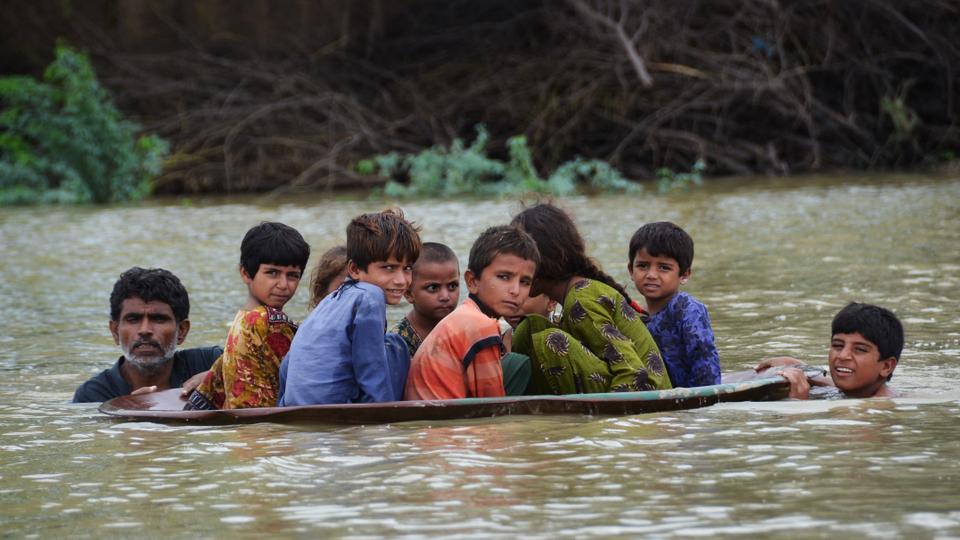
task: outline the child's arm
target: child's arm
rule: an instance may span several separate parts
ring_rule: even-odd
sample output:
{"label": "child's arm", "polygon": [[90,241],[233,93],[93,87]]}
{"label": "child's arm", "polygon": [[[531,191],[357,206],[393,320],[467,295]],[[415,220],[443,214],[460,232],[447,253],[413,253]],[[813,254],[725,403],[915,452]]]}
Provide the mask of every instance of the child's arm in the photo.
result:
{"label": "child's arm", "polygon": [[685,306],[681,321],[684,340],[684,352],[688,367],[691,386],[706,386],[720,384],[721,378],[720,361],[708,312],[703,304],[692,300]]}
{"label": "child's arm", "polygon": [[585,311],[584,321],[575,324],[576,333],[581,334],[592,353],[609,364],[612,378],[610,384],[611,389],[632,391],[658,389],[668,389],[672,387],[666,368],[661,358],[657,345],[639,316],[629,330],[635,339],[629,337],[619,328],[610,312],[597,301],[577,300]]}
{"label": "child's arm", "polygon": [[397,359],[388,357],[385,341],[386,320],[385,315],[385,303],[382,299],[379,303],[369,295],[364,295],[358,304],[355,312],[351,340],[351,360],[357,385],[360,390],[359,401],[364,402],[378,402],[397,401],[402,399],[402,395],[396,395],[390,380],[392,372],[397,370],[400,366],[392,365]]}

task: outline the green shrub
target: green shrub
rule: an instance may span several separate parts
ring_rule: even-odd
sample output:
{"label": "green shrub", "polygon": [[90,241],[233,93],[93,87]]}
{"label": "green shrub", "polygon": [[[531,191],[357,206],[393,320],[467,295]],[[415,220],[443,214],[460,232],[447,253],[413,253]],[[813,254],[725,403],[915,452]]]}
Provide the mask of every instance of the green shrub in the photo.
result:
{"label": "green shrub", "polygon": [[388,180],[383,193],[391,197],[412,197],[416,196],[443,197],[467,194],[486,196],[503,196],[535,193],[566,195],[576,192],[579,187],[602,191],[641,192],[641,186],[626,179],[615,169],[603,161],[578,158],[562,165],[546,180],[540,178],[524,135],[508,139],[509,160],[505,162],[486,157],[485,149],[490,136],[483,125],[477,125],[477,138],[469,146],[460,139],[454,139],[449,148],[435,146],[416,154],[401,155],[393,153],[379,155],[357,163],[357,171],[366,174],[377,173]]}
{"label": "green shrub", "polygon": [[702,174],[706,167],[705,163],[701,160],[697,160],[690,171],[685,173],[678,173],[669,168],[661,168],[656,171],[658,189],[660,193],[664,193],[676,190],[687,190],[693,185],[702,185]]}
{"label": "green shrub", "polygon": [[101,87],[86,55],[58,44],[54,60],[45,70],[43,83],[26,76],[0,77],[0,204],[107,202],[137,200],[150,193],[152,178],[160,172],[163,158],[168,150],[167,142],[156,136],[136,136],[138,126],[124,118],[113,104],[107,91]]}

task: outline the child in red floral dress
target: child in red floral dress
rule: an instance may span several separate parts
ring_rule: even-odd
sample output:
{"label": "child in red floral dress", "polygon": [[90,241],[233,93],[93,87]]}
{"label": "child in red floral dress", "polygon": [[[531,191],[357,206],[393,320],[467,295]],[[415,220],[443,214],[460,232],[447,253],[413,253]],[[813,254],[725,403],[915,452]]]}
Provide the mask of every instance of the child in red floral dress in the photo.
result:
{"label": "child in red floral dress", "polygon": [[185,409],[225,409],[276,406],[279,387],[279,366],[289,347],[297,327],[282,310],[295,293],[309,257],[310,247],[295,229],[281,223],[265,222],[250,229],[245,236],[241,245],[240,274],[249,291],[247,303],[237,314],[228,332],[224,353],[214,364],[202,383],[190,396]]}

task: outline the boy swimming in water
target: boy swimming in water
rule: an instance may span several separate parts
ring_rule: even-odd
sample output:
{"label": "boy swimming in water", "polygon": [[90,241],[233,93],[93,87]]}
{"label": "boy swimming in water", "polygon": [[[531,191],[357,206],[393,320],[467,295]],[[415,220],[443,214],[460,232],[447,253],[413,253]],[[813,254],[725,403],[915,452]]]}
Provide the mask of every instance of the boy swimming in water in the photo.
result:
{"label": "boy swimming in water", "polygon": [[[790,398],[808,399],[811,381],[815,386],[834,386],[847,396],[855,398],[878,397],[892,397],[899,395],[888,384],[897,365],[903,348],[904,334],[901,322],[890,310],[870,304],[850,303],[833,318],[831,332],[832,336],[828,356],[830,379],[816,378],[809,381],[801,369],[789,368],[780,373],[791,382]],[[803,366],[803,362],[795,358],[779,357],[764,360],[754,369],[758,372],[774,366]]]}

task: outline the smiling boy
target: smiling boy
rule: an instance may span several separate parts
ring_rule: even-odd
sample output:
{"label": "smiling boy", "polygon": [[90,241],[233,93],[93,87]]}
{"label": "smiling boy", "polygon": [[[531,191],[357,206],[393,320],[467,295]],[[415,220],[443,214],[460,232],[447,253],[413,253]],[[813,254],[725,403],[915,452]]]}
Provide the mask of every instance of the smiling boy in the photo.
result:
{"label": "smiling boy", "polygon": [[708,312],[704,305],[688,293],[679,290],[690,278],[694,252],[693,239],[681,228],[669,221],[645,224],[635,232],[629,243],[628,270],[637,289],[645,297],[650,318],[647,328],[657,344],[674,387],[692,387],[720,384],[720,363]]}
{"label": "smiling boy", "polygon": [[[791,382],[790,397],[797,399],[808,399],[811,381],[816,386],[834,386],[847,396],[855,398],[878,397],[892,397],[899,394],[887,384],[897,366],[903,348],[904,334],[902,325],[897,317],[890,310],[870,304],[850,303],[834,316],[831,330],[832,334],[828,356],[830,382],[817,377],[809,381],[801,369],[787,368],[780,373]],[[757,371],[776,366],[804,365],[802,361],[788,357],[766,359],[757,366]]]}
{"label": "smiling boy", "polygon": [[499,317],[516,315],[528,295],[539,261],[539,253],[533,239],[520,228],[513,226],[500,226],[487,229],[475,242],[470,252],[468,267],[464,277],[469,293],[468,299],[440,322],[426,338],[413,358],[404,397],[411,400],[438,399],[453,399],[469,397],[501,397],[505,395],[504,370],[501,360],[507,352],[501,337],[498,321]]}
{"label": "smiling boy", "polygon": [[283,313],[283,308],[296,292],[304,269],[309,258],[310,248],[298,231],[282,223],[264,222],[249,229],[241,243],[239,272],[248,292],[246,303],[237,313],[228,332],[223,354],[215,363],[200,385],[190,395],[185,409],[228,409],[276,406],[279,389],[279,366],[298,327]]}
{"label": "smiling boy", "polygon": [[460,277],[459,264],[455,253],[446,245],[433,242],[424,242],[420,255],[413,267],[411,285],[404,298],[412,305],[411,311],[389,331],[400,335],[407,344],[412,357],[427,336],[439,322],[457,307],[460,291]]}
{"label": "smiling boy", "polygon": [[281,393],[279,406],[319,404],[396,401],[401,399],[409,365],[409,352],[404,341],[395,334],[386,334],[386,305],[397,305],[411,284],[412,263],[419,257],[421,243],[417,230],[398,209],[364,214],[353,219],[347,227],[347,279],[339,289],[324,298],[303,322],[281,367]]}

